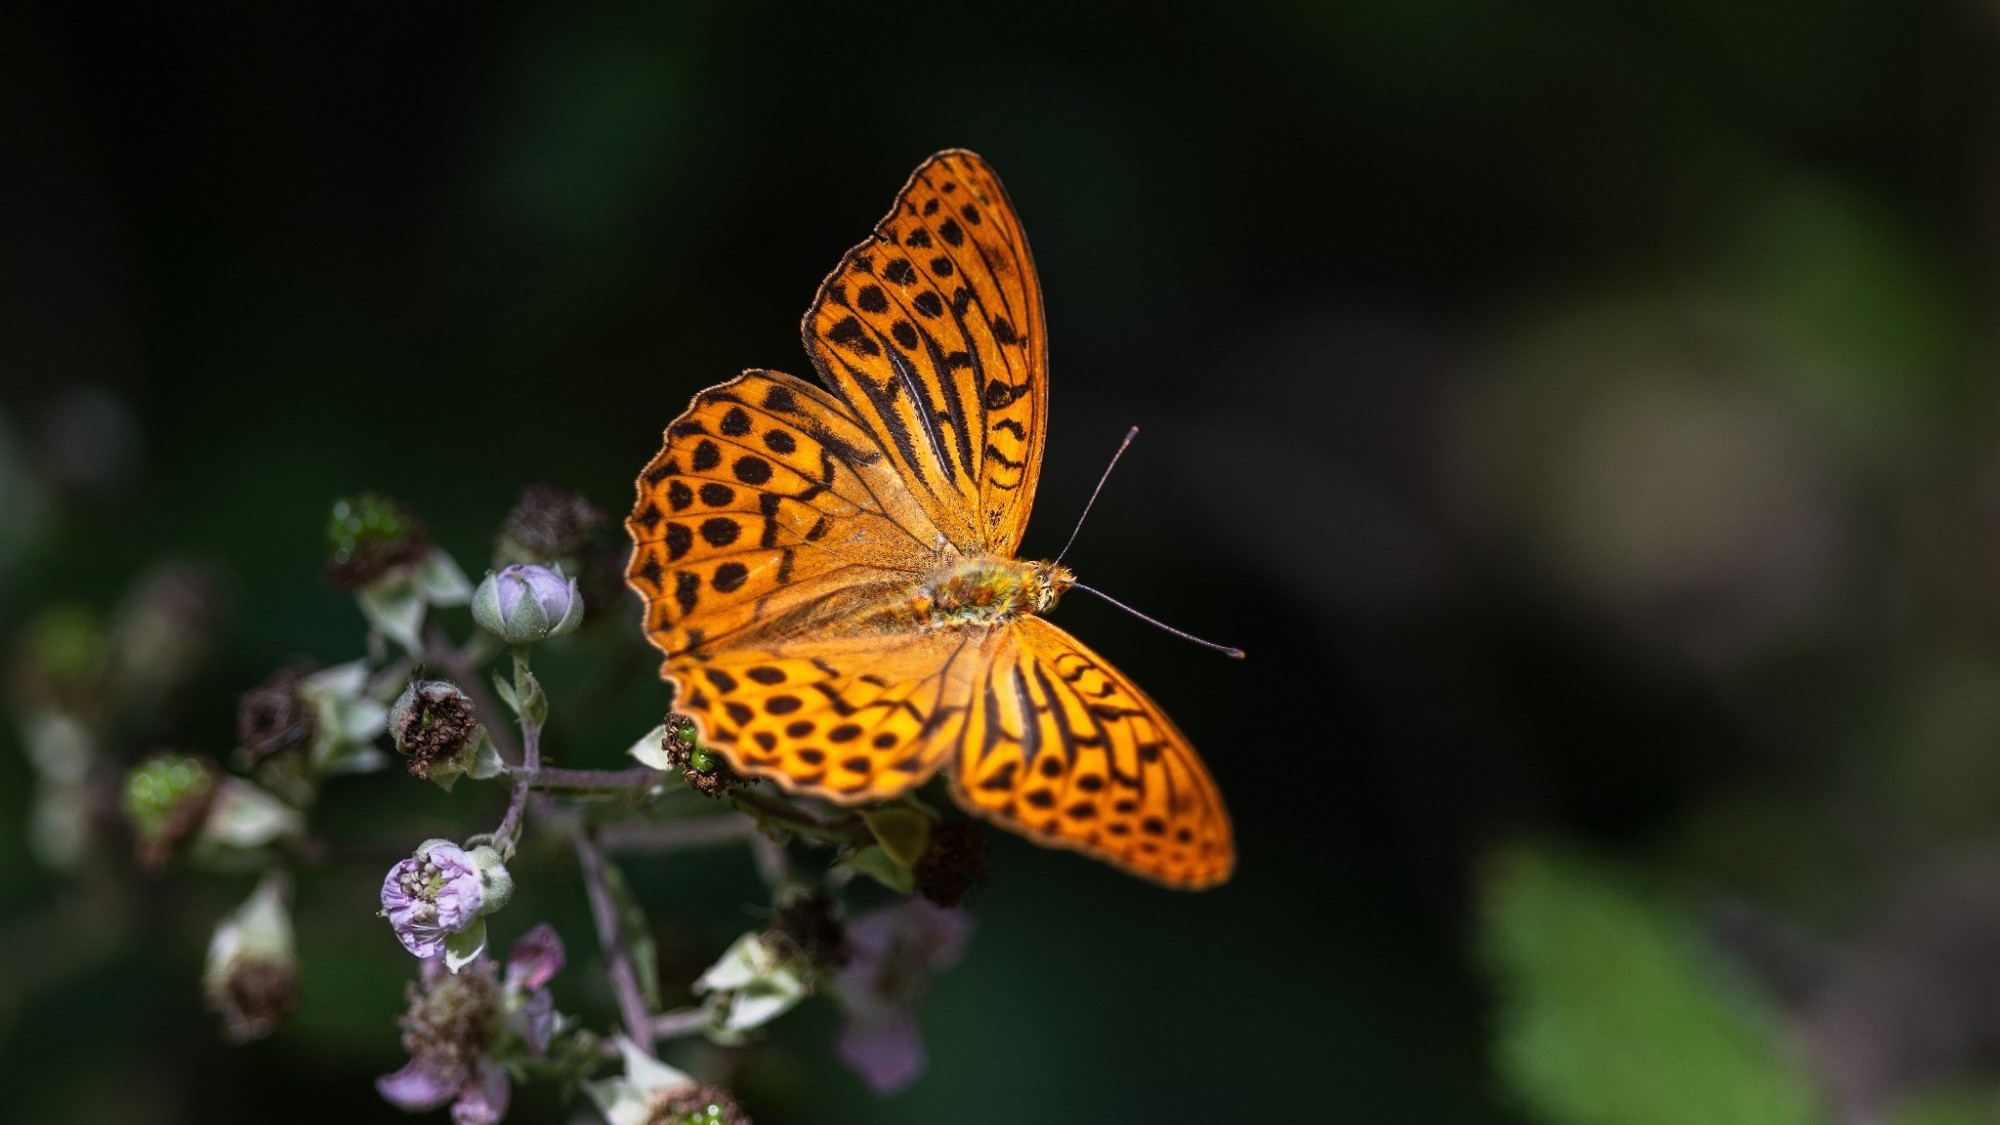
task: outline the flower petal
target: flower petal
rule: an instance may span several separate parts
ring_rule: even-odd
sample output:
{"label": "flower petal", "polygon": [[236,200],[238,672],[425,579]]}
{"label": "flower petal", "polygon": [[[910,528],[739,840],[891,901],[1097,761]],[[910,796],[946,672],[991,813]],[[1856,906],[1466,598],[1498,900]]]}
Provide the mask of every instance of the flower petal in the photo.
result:
{"label": "flower petal", "polygon": [[911,1013],[903,1011],[864,1019],[850,1019],[843,1027],[837,1039],[836,1050],[842,1061],[861,1076],[876,1094],[885,1096],[901,1090],[920,1076],[926,1065],[926,1057],[917,1021]]}
{"label": "flower petal", "polygon": [[528,994],[524,1002],[509,1016],[508,1023],[534,1057],[541,1058],[545,1056],[558,1022],[551,993],[545,989],[536,989]]}
{"label": "flower petal", "polygon": [[451,1113],[455,1125],[496,1125],[504,1117],[510,1101],[511,1087],[506,1071],[490,1061],[481,1060],[472,1079],[464,1083],[463,1089],[452,1106]]}
{"label": "flower petal", "polygon": [[398,1072],[376,1079],[376,1088],[383,1098],[404,1111],[414,1113],[427,1112],[442,1106],[457,1096],[465,1082],[463,1070],[440,1068],[425,1060],[414,1059]]}
{"label": "flower petal", "polygon": [[506,986],[511,989],[537,989],[546,984],[565,965],[565,953],[561,938],[549,923],[540,923],[516,940],[510,949],[506,973]]}

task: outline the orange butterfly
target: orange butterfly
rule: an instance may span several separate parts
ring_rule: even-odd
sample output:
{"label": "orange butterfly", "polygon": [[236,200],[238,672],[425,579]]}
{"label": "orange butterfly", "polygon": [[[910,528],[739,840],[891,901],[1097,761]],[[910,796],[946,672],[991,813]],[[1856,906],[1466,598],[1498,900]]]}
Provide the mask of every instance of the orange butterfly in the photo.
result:
{"label": "orange butterfly", "polygon": [[666,654],[662,673],[703,738],[740,772],[843,805],[892,799],[945,769],[959,804],[1039,843],[1077,849],[1166,884],[1197,889],[1226,880],[1234,863],[1231,827],[1218,790],[1192,747],[1156,704],[1107,662],[1042,617],[1075,579],[1061,564],[1015,560],[1037,485],[1047,406],[1046,342],[1040,289],[1022,228],[995,174],[977,154],[948,149],[921,164],[871,237],[844,255],[803,318],[804,343],[827,390],[782,373],[754,370],[700,393],[666,432],[664,447],[638,478],[628,579],[644,600],[647,637]]}

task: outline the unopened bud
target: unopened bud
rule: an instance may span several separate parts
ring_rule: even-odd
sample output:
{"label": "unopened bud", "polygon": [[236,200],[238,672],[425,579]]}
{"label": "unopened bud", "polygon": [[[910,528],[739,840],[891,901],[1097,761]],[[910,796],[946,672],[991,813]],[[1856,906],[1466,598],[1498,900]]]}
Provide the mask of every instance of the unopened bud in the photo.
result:
{"label": "unopened bud", "polygon": [[477,624],[514,645],[524,645],[573,632],[583,620],[584,605],[577,583],[554,570],[539,565],[512,565],[487,576],[472,596],[472,613]]}

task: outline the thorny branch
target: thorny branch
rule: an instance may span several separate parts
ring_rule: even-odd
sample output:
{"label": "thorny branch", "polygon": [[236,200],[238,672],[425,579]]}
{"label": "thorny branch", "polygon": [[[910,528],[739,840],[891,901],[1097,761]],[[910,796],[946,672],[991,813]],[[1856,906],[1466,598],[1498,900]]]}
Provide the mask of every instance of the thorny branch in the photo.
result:
{"label": "thorny branch", "polygon": [[626,1032],[633,1041],[649,1053],[654,1049],[654,1027],[639,985],[635,967],[621,930],[617,907],[611,896],[604,858],[592,831],[585,827],[576,832],[574,838],[589,902]]}

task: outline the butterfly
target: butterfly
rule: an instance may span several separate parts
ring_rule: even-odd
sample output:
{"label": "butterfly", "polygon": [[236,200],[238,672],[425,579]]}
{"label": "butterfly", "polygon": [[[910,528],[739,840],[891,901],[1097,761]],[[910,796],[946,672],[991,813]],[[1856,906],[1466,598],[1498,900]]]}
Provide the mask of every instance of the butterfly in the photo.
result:
{"label": "butterfly", "polygon": [[628,582],[643,598],[645,634],[666,656],[661,670],[702,739],[741,773],[844,806],[893,799],[945,771],[960,806],[1041,844],[1078,850],[1165,885],[1197,889],[1224,881],[1235,863],[1231,826],[1215,783],[1187,739],[1132,681],[1044,616],[1075,579],[1060,563],[1015,559],[1037,486],[1048,401],[1046,333],[1040,287],[1021,225],[994,171],[975,153],[947,149],[919,165],[872,236],[846,253],[802,319],[803,340],[823,387],[777,371],[753,370],[700,392],[665,432],[664,446],[637,479]]}

